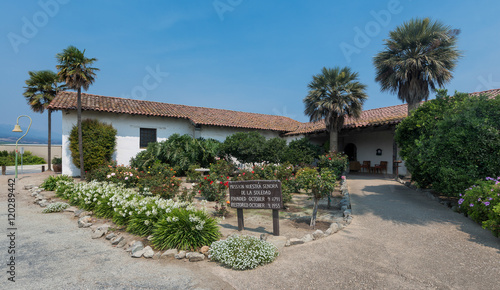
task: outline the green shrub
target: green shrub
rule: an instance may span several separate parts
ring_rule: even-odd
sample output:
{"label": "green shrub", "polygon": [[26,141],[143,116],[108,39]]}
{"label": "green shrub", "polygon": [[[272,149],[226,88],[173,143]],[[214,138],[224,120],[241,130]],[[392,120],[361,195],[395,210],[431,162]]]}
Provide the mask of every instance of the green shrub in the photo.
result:
{"label": "green shrub", "polygon": [[192,166],[191,164],[186,172],[186,180],[189,182],[199,182],[202,177],[202,173],[195,170],[200,168],[202,167],[198,164],[193,164]]}
{"label": "green shrub", "polygon": [[221,152],[227,156],[231,156],[237,158],[240,162],[247,163],[260,162],[264,161],[263,158],[263,154],[265,147],[266,141],[265,137],[256,131],[250,132],[239,132],[228,136],[222,144],[221,148]]}
{"label": "green shrub", "polygon": [[440,97],[425,103],[399,125],[396,132],[396,140],[401,149],[401,155],[405,161],[405,164],[412,174],[412,178],[422,187],[432,186],[432,188],[448,196],[456,196],[480,178],[495,175],[500,171],[500,111],[500,98],[489,99],[485,96],[477,97],[456,93],[454,97]]}
{"label": "green shrub", "polygon": [[271,263],[279,254],[277,248],[272,244],[252,236],[245,236],[233,235],[224,240],[213,242],[210,247],[209,254],[209,258],[215,261],[217,261],[234,269],[242,270],[255,268],[260,265]]}
{"label": "green shrub", "polygon": [[152,242],[155,247],[160,250],[172,248],[183,250],[194,250],[210,244],[220,238],[220,233],[215,219],[211,217],[204,211],[184,208],[175,208],[164,218],[160,220],[154,225]]}
{"label": "green shrub", "polygon": [[262,161],[270,162],[271,163],[281,163],[285,161],[285,154],[287,149],[287,145],[286,140],[276,137],[277,138],[272,138],[267,140],[264,145],[264,148],[262,157]]}
{"label": "green shrub", "polygon": [[120,183],[129,188],[136,187],[140,179],[139,172],[133,168],[129,166],[120,166],[115,163],[117,162],[112,162],[109,164],[102,165],[95,169],[87,173],[85,177],[88,182],[95,180],[96,181],[105,182]]}
{"label": "green shrub", "polygon": [[220,176],[232,176],[235,168],[234,167],[231,163],[223,159],[219,159],[210,165],[210,173],[211,175]]}
{"label": "green shrub", "polygon": [[62,163],[62,158],[56,157],[54,157],[51,162],[53,165],[61,165]]}
{"label": "green shrub", "polygon": [[483,228],[488,229],[496,236],[500,236],[500,177],[496,178],[496,179],[489,177],[484,180],[477,182],[475,185],[465,190],[465,194],[460,194],[461,198],[459,200],[459,210],[469,216],[475,221],[482,224]]}
{"label": "green shrub", "polygon": [[69,207],[69,204],[62,202],[56,202],[48,205],[42,212],[43,213],[48,213],[61,212],[65,209]]}
{"label": "green shrub", "polygon": [[321,155],[319,158],[318,167],[321,168],[326,168],[332,171],[339,180],[344,173],[348,169],[349,163],[348,156],[341,153],[329,153],[325,155]]}
{"label": "green shrub", "polygon": [[202,196],[209,201],[225,201],[226,193],[227,195],[228,181],[229,179],[226,177],[219,177],[211,175],[207,175],[195,186],[195,190],[198,190],[201,196]]}
{"label": "green shrub", "polygon": [[160,163],[156,163],[149,167],[148,167],[146,172],[139,172],[140,177],[138,181],[139,192],[149,192],[153,194],[153,195],[157,195],[165,199],[169,199],[173,198],[178,194],[181,182],[181,179],[175,176],[177,172],[174,168],[168,166]]}
{"label": "green shrub", "polygon": [[[21,154],[18,155],[18,165],[22,164],[21,163],[21,158],[24,165],[31,165],[46,164],[45,160],[41,157],[34,155],[29,151],[24,151],[24,152],[21,157]],[[15,151],[8,152],[5,150],[1,151],[0,152],[0,167],[1,165],[8,166],[14,166],[15,164]]]}
{"label": "green shrub", "polygon": [[184,175],[192,164],[199,164],[203,167],[207,167],[215,161],[215,157],[218,155],[220,142],[212,139],[196,139],[188,135],[172,134],[167,140],[157,143],[150,143],[146,150],[140,152],[135,157],[131,159],[131,166],[147,172],[148,167],[152,166],[156,163],[167,164],[172,164],[176,166],[176,170],[180,176]]}
{"label": "green shrub", "polygon": [[[112,154],[114,153],[116,144],[116,136],[117,132],[112,125],[106,124],[94,119],[87,119],[82,121],[82,135],[84,166],[84,171],[91,171],[102,165],[108,164],[111,160]],[[74,164],[78,168],[80,168],[80,161],[78,137],[78,128],[75,124],[70,133],[69,140],[72,159]]]}
{"label": "green shrub", "polygon": [[290,142],[286,151],[284,159],[285,161],[295,165],[304,164],[312,164],[319,155],[323,153],[323,151],[321,147],[311,143],[306,137],[296,140]]}
{"label": "green shrub", "polygon": [[56,190],[58,181],[66,181],[73,182],[73,178],[69,176],[65,175],[52,175],[45,179],[43,183],[39,186],[41,187],[45,190],[48,191],[52,191]]}

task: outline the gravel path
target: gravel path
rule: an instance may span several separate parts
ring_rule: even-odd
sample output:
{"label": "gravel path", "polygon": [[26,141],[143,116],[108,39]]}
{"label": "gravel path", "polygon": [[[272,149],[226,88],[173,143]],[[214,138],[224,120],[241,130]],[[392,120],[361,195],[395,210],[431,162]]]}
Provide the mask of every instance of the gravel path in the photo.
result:
{"label": "gravel path", "polygon": [[[31,203],[32,199],[24,190],[17,196],[16,283],[8,282],[5,265],[7,260],[6,209],[7,176],[0,178],[1,197],[0,204],[0,219],[3,226],[0,241],[2,271],[0,289],[138,289],[232,289],[350,289],[417,289],[428,288],[451,289],[500,289],[500,240],[470,220],[429,199],[422,194],[407,188],[390,179],[376,179],[360,176],[351,176],[349,181],[354,217],[352,224],[341,232],[311,243],[285,248],[278,259],[271,264],[248,271],[233,271],[209,262],[193,263],[178,261],[156,261],[130,258],[120,249],[112,248],[104,239],[90,240],[90,229],[77,229],[75,219],[68,214],[41,214],[41,209]],[[43,180],[43,174],[23,175],[15,188],[21,189],[24,184],[39,184],[32,180]]]}
{"label": "gravel path", "polygon": [[354,219],[346,229],[329,237],[307,244],[287,248],[277,260],[271,264],[251,271],[241,272],[230,271],[222,268],[212,268],[213,272],[240,289],[420,289],[427,288],[450,289],[500,289],[500,240],[470,220],[429,199],[420,193],[409,189],[390,179],[376,179],[360,176],[351,176],[348,183],[351,195]]}

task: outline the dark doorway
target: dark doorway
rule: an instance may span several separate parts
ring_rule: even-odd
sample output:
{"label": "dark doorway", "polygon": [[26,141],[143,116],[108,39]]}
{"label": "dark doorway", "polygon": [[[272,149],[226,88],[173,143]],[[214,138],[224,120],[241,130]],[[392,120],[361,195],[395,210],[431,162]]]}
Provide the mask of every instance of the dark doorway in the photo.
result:
{"label": "dark doorway", "polygon": [[357,161],[357,150],[356,146],[352,143],[349,143],[345,146],[344,151],[347,156],[348,156],[350,162],[351,161]]}

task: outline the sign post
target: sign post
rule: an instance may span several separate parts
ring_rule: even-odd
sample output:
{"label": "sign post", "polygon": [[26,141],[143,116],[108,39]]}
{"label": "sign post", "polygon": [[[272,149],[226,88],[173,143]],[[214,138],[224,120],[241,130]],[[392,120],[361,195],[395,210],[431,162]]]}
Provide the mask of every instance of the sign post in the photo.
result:
{"label": "sign post", "polygon": [[244,229],[244,224],[243,209],[273,209],[273,233],[275,236],[279,236],[279,209],[283,208],[282,194],[281,189],[281,181],[277,180],[253,180],[249,181],[229,181],[230,206],[237,209],[238,225],[238,230],[241,231]]}

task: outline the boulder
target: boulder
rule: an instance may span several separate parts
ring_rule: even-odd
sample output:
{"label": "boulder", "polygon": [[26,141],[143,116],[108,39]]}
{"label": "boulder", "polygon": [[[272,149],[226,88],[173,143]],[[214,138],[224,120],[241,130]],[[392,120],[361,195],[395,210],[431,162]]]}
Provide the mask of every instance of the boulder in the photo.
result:
{"label": "boulder", "polygon": [[296,238],[290,238],[289,242],[291,246],[294,245],[303,244],[304,242],[304,240]]}
{"label": "boulder", "polygon": [[207,246],[203,246],[202,248],[201,246],[200,253],[201,253],[205,255],[206,256],[208,256],[209,252],[209,249],[211,249]]}
{"label": "boulder", "polygon": [[133,254],[139,251],[142,251],[144,248],[144,246],[142,242],[140,241],[138,241],[134,243],[130,248],[130,252]]}
{"label": "boulder", "polygon": [[92,239],[96,239],[101,238],[104,234],[105,236],[105,232],[104,231],[100,229],[96,229],[92,234],[92,236],[91,234]]}
{"label": "boulder", "polygon": [[140,258],[144,255],[145,251],[145,249],[140,249],[142,250],[138,250],[131,252],[131,256],[134,258]]}
{"label": "boulder", "polygon": [[304,243],[310,242],[314,240],[312,235],[310,234],[306,234],[302,239]]}
{"label": "boulder", "polygon": [[127,243],[128,242],[124,239],[118,243],[116,247],[119,248],[120,248],[124,247]]}
{"label": "boulder", "polygon": [[187,254],[190,254],[188,258],[190,262],[194,262],[203,261],[205,259],[205,255],[200,253],[195,252],[191,252]]}
{"label": "boulder", "polygon": [[143,256],[146,258],[154,258],[152,257],[156,254],[155,253],[151,247],[149,246],[148,246],[144,248],[144,252]]}
{"label": "boulder", "polygon": [[161,258],[175,258],[175,257],[178,253],[177,249],[169,249],[165,251],[161,256]]}
{"label": "boulder", "polygon": [[325,236],[324,232],[318,229],[318,230],[315,231],[312,235],[315,240],[322,238]]}
{"label": "boulder", "polygon": [[116,237],[117,235],[114,233],[109,233],[106,237],[105,236],[106,240],[110,240]]}
{"label": "boulder", "polygon": [[117,245],[124,240],[124,237],[122,236],[117,236],[113,238],[110,241],[112,245]]}
{"label": "boulder", "polygon": [[92,220],[90,216],[85,216],[80,218],[79,217],[78,223],[78,227],[81,228],[86,228],[91,226],[92,224],[91,222]]}
{"label": "boulder", "polygon": [[179,252],[175,255],[176,260],[177,259],[184,259],[186,256],[186,251],[181,251]]}
{"label": "boulder", "polygon": [[337,223],[332,223],[329,228],[328,230],[330,230],[332,234],[335,233],[339,231],[339,224]]}

